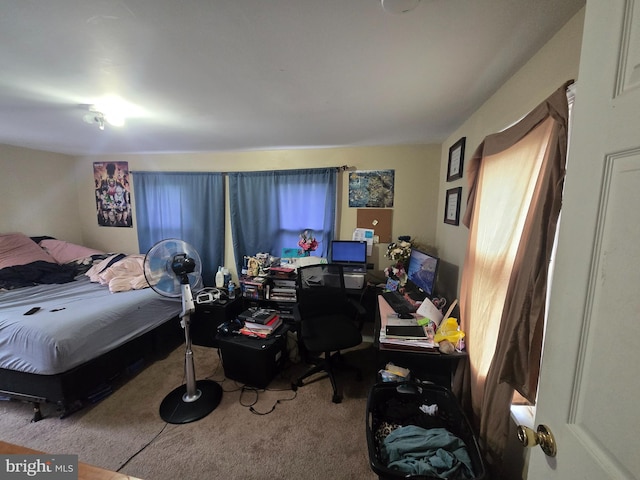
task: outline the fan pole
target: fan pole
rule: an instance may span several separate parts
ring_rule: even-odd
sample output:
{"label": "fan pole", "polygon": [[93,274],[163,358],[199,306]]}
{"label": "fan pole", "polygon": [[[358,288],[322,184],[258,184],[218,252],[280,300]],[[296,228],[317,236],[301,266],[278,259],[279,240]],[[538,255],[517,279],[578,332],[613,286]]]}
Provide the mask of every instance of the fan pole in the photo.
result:
{"label": "fan pole", "polygon": [[186,345],[185,356],[185,368],[186,384],[175,389],[166,396],[160,406],[160,417],[168,423],[183,424],[198,420],[206,416],[218,406],[222,396],[222,389],[219,384],[211,380],[204,380],[196,381],[192,345],[189,328],[190,316],[195,310],[195,306],[189,282],[185,274],[181,285],[183,310],[180,315],[181,319],[181,324],[185,331],[185,341]]}
{"label": "fan pole", "polygon": [[200,397],[201,393],[196,387],[195,370],[193,354],[189,328],[190,320],[190,313],[183,316],[181,321],[184,329],[186,346],[185,357],[186,392],[182,399],[186,402],[192,402],[196,400]]}
{"label": "fan pole", "polygon": [[189,283],[184,283],[181,285],[182,291],[182,296],[183,310],[181,314],[181,322],[184,329],[186,346],[185,355],[186,392],[183,398],[184,402],[192,402],[200,398],[201,392],[196,389],[195,370],[190,332],[190,316],[195,310],[192,292]]}

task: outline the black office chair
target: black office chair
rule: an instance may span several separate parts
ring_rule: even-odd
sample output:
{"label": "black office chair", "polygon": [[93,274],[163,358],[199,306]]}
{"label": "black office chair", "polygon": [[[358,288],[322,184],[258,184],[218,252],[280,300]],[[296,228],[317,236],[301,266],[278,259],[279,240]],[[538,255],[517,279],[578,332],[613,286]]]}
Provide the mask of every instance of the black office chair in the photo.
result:
{"label": "black office chair", "polygon": [[361,373],[355,367],[345,364],[341,355],[342,350],[358,346],[362,341],[361,330],[365,313],[362,306],[348,297],[345,288],[342,265],[334,264],[318,264],[298,268],[297,285],[297,303],[295,311],[296,319],[299,323],[298,336],[302,359],[316,365],[291,384],[294,391],[305,385],[304,380],[317,373],[324,372],[330,379],[333,389],[333,403],[341,403],[342,397],[338,390],[334,370],[340,362],[342,367],[356,370],[356,379],[361,380]]}

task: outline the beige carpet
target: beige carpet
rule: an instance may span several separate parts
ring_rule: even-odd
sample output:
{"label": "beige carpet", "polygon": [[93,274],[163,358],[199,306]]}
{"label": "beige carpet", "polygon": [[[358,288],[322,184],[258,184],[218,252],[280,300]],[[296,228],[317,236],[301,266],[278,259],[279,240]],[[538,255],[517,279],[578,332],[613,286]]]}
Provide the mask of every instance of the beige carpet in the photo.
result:
{"label": "beige carpet", "polygon": [[[45,419],[32,424],[30,404],[13,401],[0,401],[0,438],[5,441],[52,453],[78,455],[81,461],[149,480],[204,479],[360,479],[377,478],[370,468],[365,429],[367,394],[375,379],[375,353],[369,344],[363,344],[359,349],[346,353],[345,358],[363,368],[363,381],[357,382],[350,371],[338,378],[345,397],[340,405],[331,403],[331,387],[328,379],[319,380],[294,392],[290,390],[291,378],[305,369],[305,365],[291,364],[269,386],[267,391],[242,390],[242,385],[225,378],[216,349],[194,346],[197,379],[212,378],[221,384],[225,392],[218,408],[201,420],[185,425],[166,424],[159,416],[158,408],[165,395],[183,383],[184,346],[177,348],[170,356],[149,366],[101,402],[60,420],[52,407],[44,407]],[[275,404],[275,409],[265,416],[251,413],[250,406],[257,412],[268,412]]]}

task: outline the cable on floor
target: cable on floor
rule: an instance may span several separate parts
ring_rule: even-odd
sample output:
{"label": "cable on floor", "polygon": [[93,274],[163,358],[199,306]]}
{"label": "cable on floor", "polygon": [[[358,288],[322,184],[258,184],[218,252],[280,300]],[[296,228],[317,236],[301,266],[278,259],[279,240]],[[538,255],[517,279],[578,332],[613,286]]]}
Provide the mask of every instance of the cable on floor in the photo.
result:
{"label": "cable on floor", "polygon": [[170,423],[165,423],[161,430],[148,442],[144,445],[137,451],[128,458],[115,472],[120,472],[127,464],[143,451],[150,445],[162,434],[169,424]]}
{"label": "cable on floor", "polygon": [[[293,396],[290,398],[286,398],[278,399],[268,411],[264,411],[262,412],[255,409],[253,406],[257,404],[260,392],[268,391],[292,391],[288,389],[259,389],[252,387],[246,386],[242,387],[240,396],[239,401],[242,407],[248,407],[250,412],[257,415],[267,415],[273,412],[280,403],[294,400],[297,396],[297,392],[293,392]],[[255,398],[252,402],[248,403],[243,403],[243,397],[246,392],[251,392],[255,394]]]}

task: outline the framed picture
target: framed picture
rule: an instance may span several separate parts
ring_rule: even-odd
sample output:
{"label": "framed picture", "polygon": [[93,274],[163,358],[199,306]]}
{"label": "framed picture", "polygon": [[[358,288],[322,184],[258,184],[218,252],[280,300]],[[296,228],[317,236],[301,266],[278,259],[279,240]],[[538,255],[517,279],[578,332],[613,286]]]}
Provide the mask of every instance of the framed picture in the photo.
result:
{"label": "framed picture", "polygon": [[446,193],[445,210],[444,218],[444,222],[451,225],[459,225],[460,207],[462,187],[455,187],[457,188],[448,189]]}
{"label": "framed picture", "polygon": [[460,139],[454,145],[450,147],[449,152],[448,160],[447,181],[451,181],[462,178],[463,172],[464,157],[466,138],[465,136]]}

